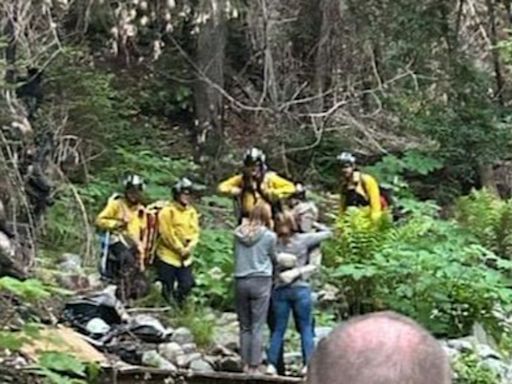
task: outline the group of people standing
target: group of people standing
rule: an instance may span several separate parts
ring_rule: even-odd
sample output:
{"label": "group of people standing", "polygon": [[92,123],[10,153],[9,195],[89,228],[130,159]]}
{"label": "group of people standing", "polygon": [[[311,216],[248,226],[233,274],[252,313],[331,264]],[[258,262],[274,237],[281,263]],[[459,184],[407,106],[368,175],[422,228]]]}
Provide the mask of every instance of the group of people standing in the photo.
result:
{"label": "group of people standing", "polygon": [[[244,154],[242,172],[222,182],[218,187],[218,193],[233,197],[238,209],[238,224],[234,232],[234,267],[236,310],[240,325],[241,354],[247,373],[261,372],[263,359],[263,329],[267,322],[272,333],[267,351],[266,374],[283,374],[283,346],[290,313],[292,313],[301,338],[304,371],[314,349],[313,298],[310,281],[311,276],[321,265],[320,243],[332,236],[332,230],[318,222],[318,210],[314,204],[306,200],[306,192],[302,184],[289,181],[268,169],[264,152],[253,147]],[[104,276],[120,283],[122,297],[128,298],[138,293],[132,290],[147,265],[155,264],[158,279],[162,284],[162,296],[169,302],[177,302],[180,306],[194,285],[192,270],[193,255],[200,233],[198,214],[191,201],[193,183],[185,177],[172,187],[172,202],[161,202],[145,205],[143,199],[144,182],[139,176],[133,175],[125,179],[125,195],[114,195],[97,218],[96,225],[108,234],[104,243],[102,270]],[[352,206],[368,212],[373,221],[378,219],[386,205],[379,193],[379,186],[373,177],[357,170],[354,156],[343,152],[337,159],[341,166],[341,204],[342,213]]]}

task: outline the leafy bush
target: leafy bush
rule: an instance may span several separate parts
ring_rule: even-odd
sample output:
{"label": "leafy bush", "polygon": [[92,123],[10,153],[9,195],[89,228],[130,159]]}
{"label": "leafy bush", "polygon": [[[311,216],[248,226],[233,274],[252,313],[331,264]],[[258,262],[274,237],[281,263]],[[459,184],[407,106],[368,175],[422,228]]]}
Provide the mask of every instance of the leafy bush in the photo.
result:
{"label": "leafy bush", "polygon": [[212,344],[214,332],[213,332],[215,325],[214,319],[208,311],[208,308],[201,303],[193,300],[189,300],[183,309],[178,310],[173,316],[171,321],[174,327],[185,327],[190,330],[194,338],[195,343],[200,347],[208,347]]}
{"label": "leafy bush", "polygon": [[194,294],[205,304],[222,311],[232,310],[234,303],[233,254],[233,241],[231,232],[227,230],[206,229],[202,232],[201,237],[196,253],[196,272],[197,286]]}
{"label": "leafy bush", "polygon": [[[512,292],[508,287],[503,274],[484,265],[486,259],[497,259],[494,254],[474,241],[472,237],[454,223],[440,220],[420,214],[414,214],[401,226],[372,226],[360,215],[351,212],[338,223],[344,234],[333,239],[326,248],[327,279],[331,284],[342,287],[352,313],[366,312],[378,308],[389,308],[415,318],[437,335],[453,337],[467,334],[474,322],[479,321],[499,338],[501,331],[500,322],[493,314],[493,308],[498,303],[506,307],[510,306]],[[507,272],[510,268],[510,263],[497,263],[499,268]]]}
{"label": "leafy bush", "polygon": [[512,201],[502,201],[494,195],[486,190],[474,191],[468,196],[459,199],[456,206],[456,217],[459,223],[482,244],[503,258],[512,259]]}
{"label": "leafy bush", "polygon": [[[104,168],[96,174],[88,184],[84,185],[64,186],[58,195],[58,199],[48,212],[44,234],[41,240],[47,249],[56,250],[64,249],[70,251],[80,252],[86,240],[86,233],[84,227],[83,208],[85,208],[90,224],[112,194],[120,192],[122,188],[121,184],[124,174],[132,172],[139,174],[145,179],[147,184],[146,197],[148,201],[161,200],[168,200],[170,196],[170,186],[179,178],[194,171],[196,167],[192,162],[186,159],[174,159],[166,157],[147,149],[127,149],[120,147],[113,150],[118,162],[114,165]],[[77,196],[78,195],[84,207],[80,206]]]}
{"label": "leafy bush", "polygon": [[455,384],[499,384],[500,381],[496,373],[491,370],[491,369],[480,362],[477,356],[473,353],[462,353],[453,363],[453,369],[456,375]]}

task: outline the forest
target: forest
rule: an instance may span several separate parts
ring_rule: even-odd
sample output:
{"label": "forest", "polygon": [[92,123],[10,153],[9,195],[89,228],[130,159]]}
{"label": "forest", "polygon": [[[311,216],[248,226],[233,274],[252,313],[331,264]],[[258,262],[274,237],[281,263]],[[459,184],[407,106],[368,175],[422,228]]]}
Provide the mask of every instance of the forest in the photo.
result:
{"label": "forest", "polygon": [[[444,342],[476,339],[494,352],[492,363],[476,346],[463,349],[451,362],[458,384],[509,384],[512,380],[512,6],[511,0],[363,0],[2,0],[0,10],[0,276],[0,379],[11,370],[9,363],[30,339],[38,338],[44,311],[58,306],[89,285],[97,270],[102,250],[94,220],[113,193],[122,192],[122,177],[131,172],[142,176],[148,185],[144,196],[151,202],[171,199],[171,186],[184,176],[203,187],[194,204],[200,215],[201,233],[194,266],[197,284],[185,309],[166,312],[166,320],[175,327],[188,326],[201,353],[216,342],[211,332],[221,314],[234,312],[233,263],[233,231],[237,223],[231,198],[216,193],[219,182],[241,171],[243,155],[252,146],[264,150],[270,168],[287,179],[306,184],[309,196],[319,207],[321,220],[334,230],[334,236],[322,245],[323,264],[313,283],[319,297],[315,310],[317,327],[332,327],[352,316],[389,308],[411,317]],[[361,168],[393,193],[398,219],[375,227],[357,215],[339,215],[340,173],[336,158],[343,151],[354,153]],[[30,367],[48,383],[91,383],[94,369],[66,353],[42,357]],[[155,286],[148,296],[132,304],[137,308],[159,308],[165,306]],[[64,255],[79,255],[79,276],[58,269]],[[297,349],[298,337],[289,330],[289,353]],[[25,318],[26,307],[38,314]]]}

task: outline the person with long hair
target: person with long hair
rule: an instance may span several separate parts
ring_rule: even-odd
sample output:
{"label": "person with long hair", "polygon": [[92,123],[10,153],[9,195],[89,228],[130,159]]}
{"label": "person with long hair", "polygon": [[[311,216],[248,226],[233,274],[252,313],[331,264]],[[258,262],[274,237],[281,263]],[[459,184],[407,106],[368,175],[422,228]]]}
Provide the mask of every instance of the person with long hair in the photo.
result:
{"label": "person with long hair", "polygon": [[252,211],[248,219],[243,221],[241,225],[235,229],[235,245],[234,249],[235,259],[235,296],[236,308],[240,329],[240,343],[241,355],[244,366],[244,371],[249,374],[256,374],[262,362],[263,338],[262,331],[266,321],[272,287],[273,264],[275,259],[275,252],[277,240],[277,236],[272,230],[272,218],[271,207],[263,202],[258,202]]}
{"label": "person with long hair", "polygon": [[275,228],[278,237],[277,246],[277,256],[274,274],[275,278],[274,287],[272,293],[272,309],[275,320],[275,325],[272,332],[270,345],[268,353],[268,362],[267,373],[271,375],[277,374],[276,366],[279,359],[279,353],[283,346],[285,333],[288,325],[289,315],[292,310],[296,315],[296,326],[300,332],[303,362],[305,368],[314,350],[313,309],[312,293],[309,281],[311,274],[318,268],[318,264],[311,263],[309,259],[310,250],[319,246],[322,241],[328,239],[332,233],[328,228],[315,222],[317,232],[311,233],[300,233],[291,213],[287,212],[276,217]]}

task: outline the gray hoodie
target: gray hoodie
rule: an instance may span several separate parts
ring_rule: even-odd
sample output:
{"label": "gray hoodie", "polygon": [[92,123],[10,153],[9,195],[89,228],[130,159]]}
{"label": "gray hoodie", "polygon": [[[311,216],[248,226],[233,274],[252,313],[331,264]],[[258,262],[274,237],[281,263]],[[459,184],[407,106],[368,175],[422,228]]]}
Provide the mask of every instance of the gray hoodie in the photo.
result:
{"label": "gray hoodie", "polygon": [[[286,244],[279,241],[276,248],[278,253],[284,252],[292,254],[297,257],[297,267],[302,267],[309,264],[309,253],[311,249],[319,246],[321,242],[331,237],[333,233],[326,227],[324,225],[321,231],[314,233],[294,233]],[[286,270],[276,264],[275,274],[276,276],[275,287],[278,288],[286,285],[279,281],[278,274]],[[309,286],[307,279],[300,278],[291,285],[294,286]]]}
{"label": "gray hoodie", "polygon": [[243,224],[234,231],[235,241],[235,270],[234,274],[236,278],[251,277],[271,277],[273,272],[273,262],[275,259],[275,252],[277,240],[276,234],[264,226],[252,226],[247,224]]}

